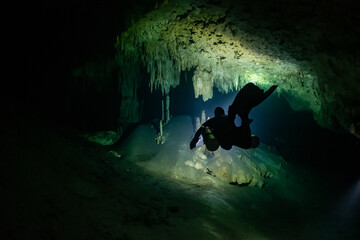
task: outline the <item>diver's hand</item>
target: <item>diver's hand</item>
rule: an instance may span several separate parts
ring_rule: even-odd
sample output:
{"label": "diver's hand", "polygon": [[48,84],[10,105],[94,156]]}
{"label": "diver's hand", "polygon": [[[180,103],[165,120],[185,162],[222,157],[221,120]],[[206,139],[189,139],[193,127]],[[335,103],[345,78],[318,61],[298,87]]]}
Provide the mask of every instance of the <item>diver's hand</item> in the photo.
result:
{"label": "diver's hand", "polygon": [[190,143],[190,149],[192,149],[196,147],[196,145],[197,141],[192,140]]}
{"label": "diver's hand", "polygon": [[266,93],[265,91],[262,97],[258,103],[257,104],[261,103],[263,101],[268,97],[275,91],[278,86],[279,85],[274,85],[270,87],[268,91],[267,89]]}

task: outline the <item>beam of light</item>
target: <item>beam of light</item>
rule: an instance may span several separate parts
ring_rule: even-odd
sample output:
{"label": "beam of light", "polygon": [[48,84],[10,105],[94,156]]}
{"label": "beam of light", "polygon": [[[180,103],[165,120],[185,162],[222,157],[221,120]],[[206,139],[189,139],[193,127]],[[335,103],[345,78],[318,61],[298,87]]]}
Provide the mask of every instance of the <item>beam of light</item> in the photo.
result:
{"label": "beam of light", "polygon": [[350,235],[355,233],[357,230],[359,222],[360,198],[360,178],[347,192],[344,197],[341,198],[337,203],[334,210],[335,219],[332,219],[336,225],[336,229],[332,229],[339,233],[343,233],[345,232]]}
{"label": "beam of light", "polygon": [[345,212],[348,216],[351,215],[352,215],[358,212],[360,203],[360,178],[356,183],[348,192],[348,193],[344,199],[344,205],[345,203],[344,210],[344,214]]}

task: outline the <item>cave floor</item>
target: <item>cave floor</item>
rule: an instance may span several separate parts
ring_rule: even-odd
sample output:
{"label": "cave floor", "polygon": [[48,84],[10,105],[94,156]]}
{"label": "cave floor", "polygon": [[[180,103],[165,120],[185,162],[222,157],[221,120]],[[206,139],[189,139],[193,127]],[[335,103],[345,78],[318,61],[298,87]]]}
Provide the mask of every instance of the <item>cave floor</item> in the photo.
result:
{"label": "cave floor", "polygon": [[[116,157],[110,152],[115,148],[102,146],[82,140],[76,130],[53,123],[36,123],[32,122],[14,129],[4,129],[4,137],[1,144],[5,157],[1,164],[2,216],[6,218],[5,233],[8,237],[3,239],[356,239],[358,235],[353,216],[344,216],[341,208],[343,196],[328,186],[307,166],[288,164],[288,182],[274,181],[262,188],[245,186],[241,187],[223,183],[201,185],[149,173],[126,156]],[[141,156],[145,162],[148,156]],[[208,175],[209,180],[215,177]]]}

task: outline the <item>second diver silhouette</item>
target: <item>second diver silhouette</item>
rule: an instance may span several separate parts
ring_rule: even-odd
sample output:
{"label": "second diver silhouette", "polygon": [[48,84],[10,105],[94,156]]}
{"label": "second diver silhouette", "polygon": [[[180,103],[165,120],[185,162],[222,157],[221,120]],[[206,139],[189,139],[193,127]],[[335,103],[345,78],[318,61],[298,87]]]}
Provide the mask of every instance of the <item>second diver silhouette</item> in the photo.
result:
{"label": "second diver silhouette", "polygon": [[[253,120],[248,118],[248,114],[250,113],[251,109],[260,104],[276,90],[277,85],[273,85],[270,89],[265,92],[257,86],[252,83],[248,83],[237,94],[233,102],[229,107],[227,116],[223,108],[219,107],[215,108],[215,117],[208,120],[197,130],[194,137],[190,143],[190,149],[195,148],[201,134],[206,147],[210,151],[214,151],[221,147],[226,150],[230,150],[233,145],[244,149],[256,148],[260,145],[260,140],[258,137],[251,134],[250,125]],[[241,127],[237,127],[234,122],[237,113],[242,120]]]}

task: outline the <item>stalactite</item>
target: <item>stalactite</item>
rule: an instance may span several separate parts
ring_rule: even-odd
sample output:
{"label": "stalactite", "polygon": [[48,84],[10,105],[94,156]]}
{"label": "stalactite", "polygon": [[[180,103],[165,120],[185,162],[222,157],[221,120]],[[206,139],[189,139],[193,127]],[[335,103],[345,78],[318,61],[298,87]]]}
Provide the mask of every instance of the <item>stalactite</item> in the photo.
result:
{"label": "stalactite", "polygon": [[201,126],[200,118],[198,117],[196,117],[196,127],[195,131],[197,131]]}
{"label": "stalactite", "polygon": [[162,115],[161,120],[164,121],[164,101],[162,98],[162,107],[161,105]]}
{"label": "stalactite", "polygon": [[205,110],[203,110],[201,116],[201,124],[204,124],[206,121],[206,117]]}
{"label": "stalactite", "polygon": [[164,144],[166,140],[166,138],[164,134],[163,133],[163,122],[164,121],[160,120],[159,127],[159,131],[156,136],[155,139],[157,144]]}
{"label": "stalactite", "polygon": [[163,125],[161,120],[160,122],[160,135],[162,138],[163,134]]}
{"label": "stalactite", "polygon": [[167,124],[170,120],[170,97],[168,93],[166,96],[166,122]]}

